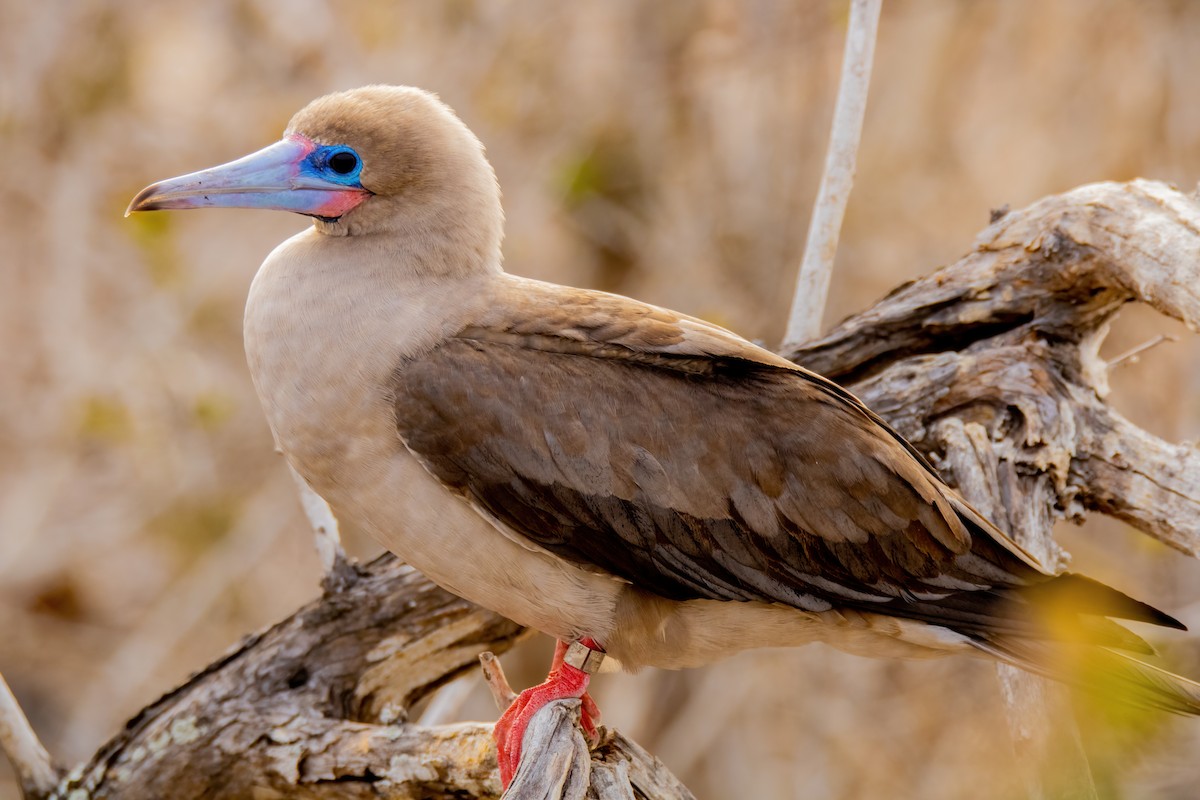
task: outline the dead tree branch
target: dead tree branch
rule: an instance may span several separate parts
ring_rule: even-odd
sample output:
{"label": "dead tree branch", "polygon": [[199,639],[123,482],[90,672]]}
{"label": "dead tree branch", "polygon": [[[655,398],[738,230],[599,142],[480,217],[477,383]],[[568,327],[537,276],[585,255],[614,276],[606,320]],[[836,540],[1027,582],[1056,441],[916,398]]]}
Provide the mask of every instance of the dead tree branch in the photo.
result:
{"label": "dead tree branch", "polygon": [[842,223],[853,183],[869,85],[882,0],[851,0],[848,27],[839,87],[822,180],[813,208],[803,257],[798,276],[783,345],[789,347],[813,338],[819,333],[834,264]]}
{"label": "dead tree branch", "polygon": [[303,477],[289,464],[288,468],[297,487],[302,507],[309,522],[313,529],[315,546],[324,571],[323,588],[327,591],[339,591],[349,585],[355,574],[348,560],[341,543],[339,524],[328,503],[310,487]]}
{"label": "dead tree branch", "polygon": [[[983,426],[1000,459],[1022,475],[1046,475],[1053,518],[1079,518],[1086,509],[1116,516],[1188,555],[1200,556],[1200,453],[1194,445],[1168,443],[1143,431],[1103,403],[1108,391],[1107,368],[1097,353],[1110,321],[1124,304],[1138,299],[1195,329],[1200,325],[1200,208],[1193,199],[1159,182],[1141,181],[1087,185],[1004,216],[980,234],[972,251],[954,264],[901,287],[868,310],[844,321],[826,336],[784,355],[849,387],[922,450],[940,457],[945,449],[937,434],[937,422],[954,417]],[[1014,509],[1010,491],[1001,485],[1002,508]]]}
{"label": "dead tree branch", "polygon": [[[1195,327],[1200,320],[1200,210],[1192,199],[1160,183],[1090,185],[1005,215],[982,233],[971,252],[955,264],[896,290],[874,307],[843,322],[825,337],[786,354],[845,383],[932,457],[977,505],[1051,562],[1059,557],[1048,532],[1052,520],[1097,511],[1122,518],[1185,553],[1200,555],[1200,455],[1194,446],[1170,444],[1148,434],[1106,407],[1107,368],[1096,354],[1108,322],[1124,303],[1139,299]],[[439,590],[412,570],[388,558],[351,571],[341,591],[330,591],[286,620],[255,636],[146,709],[56,788],[55,795],[129,800],[242,796],[492,798],[500,794],[489,724],[426,726],[407,722],[410,707],[436,688],[475,668],[480,651],[503,652],[524,634],[518,626]],[[686,798],[691,796],[653,757],[619,735],[609,734],[587,760],[577,739],[572,704],[562,703],[530,726],[536,759],[514,784],[509,797]],[[1036,790],[1087,797],[1091,781],[1072,766],[1063,785],[1033,781]],[[1026,716],[1015,719],[1019,750],[1040,753],[1042,735]],[[503,692],[503,676],[492,662],[489,683]]]}
{"label": "dead tree branch", "polygon": [[[58,787],[55,796],[133,800],[271,796],[298,798],[495,798],[501,793],[489,723],[424,726],[407,722],[410,707],[445,683],[476,667],[481,650],[504,652],[524,635],[522,627],[442,591],[419,574],[388,556],[360,569],[341,591],[329,592],[274,627],[248,638],[235,650],[147,708]],[[691,797],[650,754],[620,736],[611,736],[592,756],[592,786],[615,772],[625,777],[623,786],[646,797],[685,798]],[[561,750],[556,740],[575,728],[555,716],[553,725],[531,725],[532,734],[553,742],[549,756]]]}
{"label": "dead tree branch", "polygon": [[0,749],[7,755],[15,770],[24,796],[28,798],[44,798],[54,789],[61,776],[28,720],[4,678],[0,675]]}
{"label": "dead tree branch", "polygon": [[96,798],[181,798],[242,797],[268,790],[296,798],[446,796],[452,786],[482,797],[498,795],[493,758],[487,757],[488,725],[463,725],[423,730],[404,723],[410,705],[475,664],[479,649],[507,650],[522,634],[522,628],[444,593],[409,568],[388,557],[358,571],[353,582],[338,593],[328,593],[270,629],[248,638],[235,650],[141,712],[60,790],[63,797],[80,788]]}

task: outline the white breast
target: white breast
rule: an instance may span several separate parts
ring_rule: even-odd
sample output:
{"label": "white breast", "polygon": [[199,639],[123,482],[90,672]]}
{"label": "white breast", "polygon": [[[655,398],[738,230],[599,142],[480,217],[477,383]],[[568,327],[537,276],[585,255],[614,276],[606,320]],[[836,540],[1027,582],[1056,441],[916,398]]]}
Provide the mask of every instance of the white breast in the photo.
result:
{"label": "white breast", "polygon": [[373,266],[354,256],[346,239],[328,240],[317,232],[305,232],[285,242],[267,258],[252,285],[245,316],[246,351],[254,382],[276,440],[293,466],[341,515],[372,534],[378,541],[445,588],[519,622],[565,639],[585,635],[603,640],[610,633],[619,582],[580,570],[554,557],[521,547],[437,481],[404,447],[397,434],[387,388],[393,370],[403,356],[419,352],[461,328],[465,319],[489,302],[491,274],[440,282],[405,276],[377,261]]}

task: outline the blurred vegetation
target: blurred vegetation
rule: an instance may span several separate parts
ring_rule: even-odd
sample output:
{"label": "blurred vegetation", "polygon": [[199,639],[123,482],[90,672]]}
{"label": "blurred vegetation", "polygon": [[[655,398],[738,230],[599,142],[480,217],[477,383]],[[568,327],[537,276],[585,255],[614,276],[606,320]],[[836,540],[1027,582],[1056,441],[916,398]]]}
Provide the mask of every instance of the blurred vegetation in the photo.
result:
{"label": "blurred vegetation", "polygon": [[[779,338],[823,157],[846,20],[843,0],[649,2],[226,0],[208,3],[0,2],[0,143],[8,159],[0,199],[4,244],[0,323],[0,666],[54,753],[66,762],[86,756],[127,717],[251,630],[281,617],[318,590],[310,537],[253,395],[240,348],[241,306],[256,266],[275,244],[307,223],[297,216],[220,211],[121,218],[127,200],[147,182],[226,161],[274,141],[294,110],[321,93],[371,82],[410,83],[438,91],[482,138],[503,182],[508,219],[507,266],[520,274],[619,291],[714,319],[770,344]],[[1200,4],[1187,2],[888,0],[883,18],[855,194],[851,199],[827,321],[867,305],[897,283],[957,258],[994,209],[1092,181],[1147,176],[1193,186],[1200,172]],[[918,664],[866,661],[819,648],[750,654],[692,673],[605,677],[596,691],[607,717],[665,760],[700,797],[899,798],[1011,798],[1020,794],[991,667],[962,659]],[[1137,308],[1116,325],[1105,353],[1120,353],[1162,331],[1182,336],[1114,372],[1114,402],[1147,429],[1174,440],[1200,438],[1200,349],[1195,338]],[[1176,721],[1102,724],[1103,712],[1085,708],[1085,731],[1106,797],[1191,798],[1200,782],[1200,726]],[[1200,624],[1200,569],[1112,522],[1062,530],[1079,567]],[[531,684],[545,668],[548,644],[539,641],[511,659],[510,676]],[[1166,649],[1179,667],[1200,676],[1198,644],[1177,636]],[[478,692],[463,714],[493,718],[489,699]],[[0,764],[0,800],[17,795]]]}

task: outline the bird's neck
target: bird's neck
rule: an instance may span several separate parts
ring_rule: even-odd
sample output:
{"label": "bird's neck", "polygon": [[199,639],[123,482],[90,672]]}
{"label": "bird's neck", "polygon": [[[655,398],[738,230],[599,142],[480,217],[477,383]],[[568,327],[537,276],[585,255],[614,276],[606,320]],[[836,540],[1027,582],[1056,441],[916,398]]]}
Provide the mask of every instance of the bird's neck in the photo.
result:
{"label": "bird's neck", "polygon": [[446,186],[434,196],[423,196],[418,204],[408,196],[376,197],[337,220],[315,220],[314,230],[330,241],[328,251],[363,253],[377,263],[401,266],[405,277],[414,275],[429,278],[457,278],[479,273],[494,273],[500,270],[503,233],[503,214],[498,193],[484,190],[490,186],[486,182],[468,181],[455,192],[453,186]]}

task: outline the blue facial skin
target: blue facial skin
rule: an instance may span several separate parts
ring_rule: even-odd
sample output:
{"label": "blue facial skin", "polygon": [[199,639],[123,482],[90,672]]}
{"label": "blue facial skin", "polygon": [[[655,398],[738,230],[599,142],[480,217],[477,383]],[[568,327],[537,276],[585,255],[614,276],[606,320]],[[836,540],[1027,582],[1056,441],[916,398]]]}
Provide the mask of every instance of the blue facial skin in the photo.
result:
{"label": "blue facial skin", "polygon": [[318,178],[352,188],[363,188],[360,179],[363,166],[362,160],[353,149],[345,145],[318,145],[307,157],[301,167],[301,173],[311,177]]}

